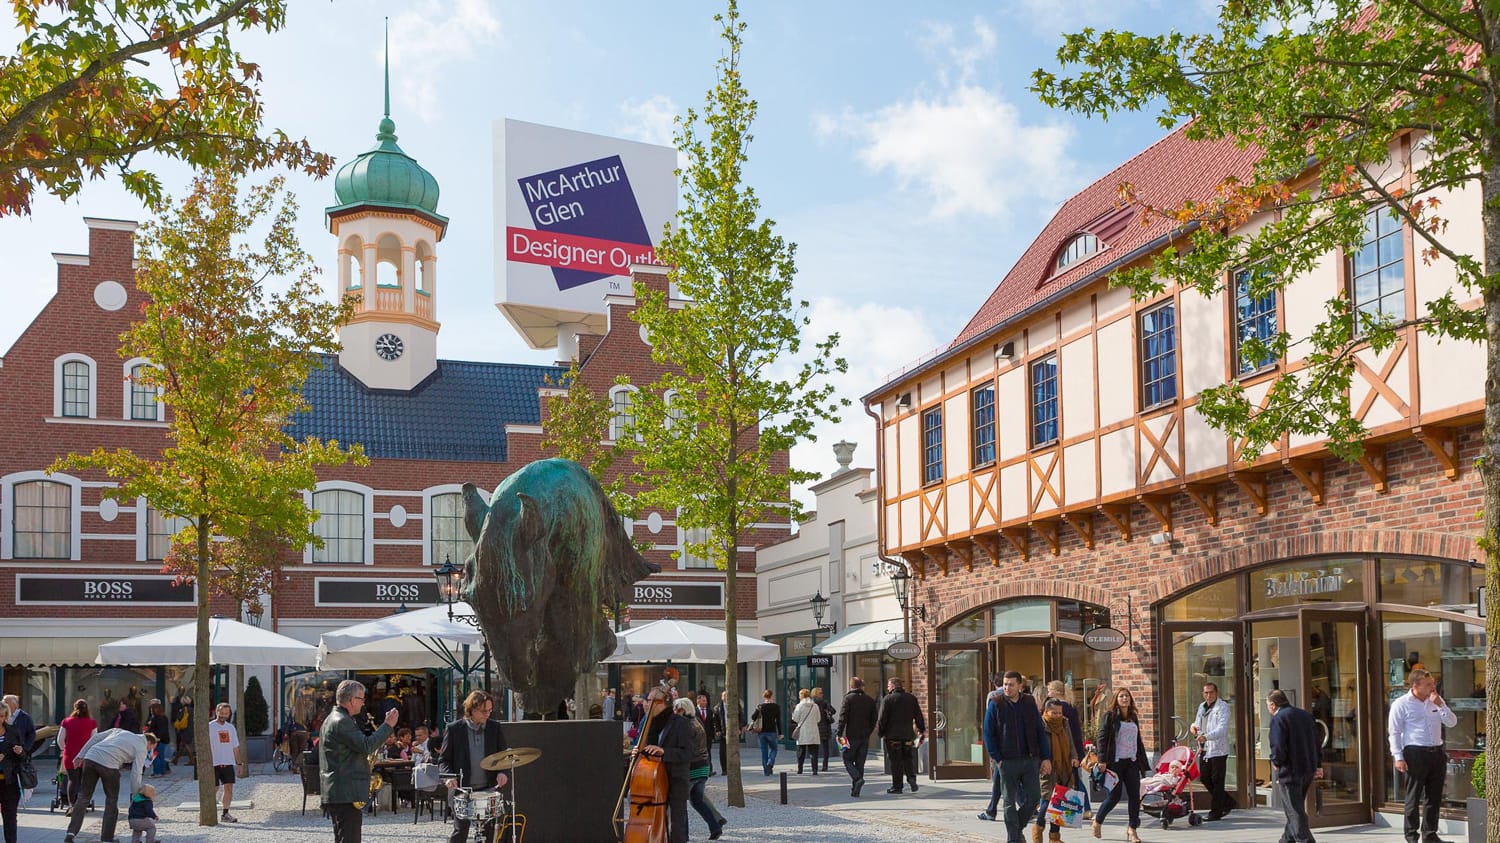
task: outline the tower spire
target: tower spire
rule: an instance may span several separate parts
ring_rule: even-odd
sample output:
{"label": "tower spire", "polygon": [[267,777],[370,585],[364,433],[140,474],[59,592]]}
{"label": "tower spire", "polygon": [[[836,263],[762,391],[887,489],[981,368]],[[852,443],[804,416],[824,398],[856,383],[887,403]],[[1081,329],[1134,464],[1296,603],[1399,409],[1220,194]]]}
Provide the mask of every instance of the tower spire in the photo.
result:
{"label": "tower spire", "polygon": [[389,19],[387,15],[385,19],[385,50],[384,73],[384,116],[389,118],[390,114],[389,60]]}

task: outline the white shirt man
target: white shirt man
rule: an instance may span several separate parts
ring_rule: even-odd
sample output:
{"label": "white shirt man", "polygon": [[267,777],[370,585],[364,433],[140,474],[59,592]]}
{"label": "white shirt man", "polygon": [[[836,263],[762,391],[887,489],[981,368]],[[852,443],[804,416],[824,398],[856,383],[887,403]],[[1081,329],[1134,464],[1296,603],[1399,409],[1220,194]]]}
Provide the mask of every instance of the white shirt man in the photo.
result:
{"label": "white shirt man", "polygon": [[222,787],[222,822],[238,822],[237,818],[230,814],[233,786],[236,780],[236,766],[240,758],[240,742],[234,725],[229,722],[231,709],[228,703],[220,703],[215,710],[215,719],[208,724],[212,761],[215,773],[216,783]]}
{"label": "white shirt man", "polygon": [[1228,703],[1219,697],[1217,684],[1208,681],[1202,688],[1203,703],[1197,710],[1194,722],[1190,727],[1191,733],[1196,737],[1201,753],[1200,763],[1201,779],[1210,796],[1211,807],[1207,819],[1212,820],[1220,819],[1230,811],[1233,803],[1225,787],[1229,741],[1230,714]]}
{"label": "white shirt man", "polygon": [[1410,692],[1392,701],[1388,724],[1389,743],[1396,770],[1405,774],[1404,834],[1408,843],[1438,843],[1437,825],[1446,773],[1447,756],[1443,748],[1443,727],[1457,726],[1457,718],[1436,690],[1436,681],[1427,670],[1416,668],[1408,676]]}

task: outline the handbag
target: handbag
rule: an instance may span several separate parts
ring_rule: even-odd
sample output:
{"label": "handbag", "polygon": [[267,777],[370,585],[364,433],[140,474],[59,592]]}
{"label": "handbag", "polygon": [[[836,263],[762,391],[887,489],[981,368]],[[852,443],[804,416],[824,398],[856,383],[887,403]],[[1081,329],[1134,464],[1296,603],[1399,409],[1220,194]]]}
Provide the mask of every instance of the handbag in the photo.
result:
{"label": "handbag", "polygon": [[28,759],[20,764],[18,768],[18,781],[21,790],[32,790],[36,788],[38,784],[38,776],[37,771],[32,761]]}
{"label": "handbag", "polygon": [[182,712],[173,724],[174,728],[178,730],[186,729],[188,725],[189,717],[185,707]]}
{"label": "handbag", "polygon": [[758,708],[753,714],[750,723],[747,727],[747,731],[753,734],[757,734],[763,731],[761,714],[761,710]]}

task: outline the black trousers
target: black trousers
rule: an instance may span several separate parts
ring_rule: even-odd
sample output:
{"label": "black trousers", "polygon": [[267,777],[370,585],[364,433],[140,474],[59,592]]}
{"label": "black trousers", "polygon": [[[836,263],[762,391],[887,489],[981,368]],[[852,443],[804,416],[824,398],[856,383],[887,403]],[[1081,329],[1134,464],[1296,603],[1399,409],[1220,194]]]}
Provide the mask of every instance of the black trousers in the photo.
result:
{"label": "black trousers", "polygon": [[1279,790],[1278,795],[1282,800],[1282,806],[1286,819],[1285,828],[1278,843],[1316,843],[1310,830],[1308,817],[1306,811],[1306,798],[1311,781],[1292,778],[1279,778],[1276,784]]}
{"label": "black trousers", "polygon": [[728,767],[727,760],[727,738],[721,736],[719,747],[719,753],[720,771],[726,775]]}
{"label": "black trousers", "polygon": [[829,758],[831,754],[834,743],[833,736],[830,734],[821,737],[820,741],[822,764],[822,770],[827,772]]}
{"label": "black trousers", "polygon": [[1404,808],[1404,833],[1406,840],[1416,843],[1420,840],[1432,841],[1438,839],[1438,820],[1446,774],[1447,755],[1442,747],[1424,747],[1406,746],[1402,752],[1408,768],[1405,777]]}
{"label": "black trousers", "polygon": [[1128,826],[1133,829],[1140,827],[1141,772],[1134,758],[1116,760],[1107,764],[1107,769],[1116,774],[1119,780],[1115,788],[1109,793],[1101,807],[1096,811],[1094,823],[1102,824],[1108,815],[1123,798],[1127,802]]}
{"label": "black trousers", "polygon": [[684,774],[671,776],[669,780],[668,802],[669,812],[669,843],[688,843],[688,804],[691,793],[691,780]]}
{"label": "black trousers", "polygon": [[19,782],[12,776],[10,779],[0,783],[0,817],[3,817],[3,827],[4,843],[16,843],[18,836],[18,808],[21,792]]}
{"label": "black trousers", "polygon": [[798,767],[797,772],[800,774],[804,772],[804,759],[810,755],[812,762],[812,770],[813,774],[817,774],[819,770],[818,765],[818,761],[819,749],[818,745],[799,744],[797,747],[797,759]]}
{"label": "black trousers", "polygon": [[1201,759],[1199,763],[1201,780],[1210,797],[1210,816],[1221,816],[1227,813],[1230,807],[1230,800],[1226,790],[1227,755]]}
{"label": "black trousers", "polygon": [[869,750],[869,740],[858,741],[850,740],[847,749],[842,750],[842,759],[847,772],[851,778],[852,782],[862,783],[864,779],[864,772]]}
{"label": "black trousers", "polygon": [[66,771],[68,779],[67,794],[67,798],[70,805],[79,798],[80,789],[82,777],[82,770],[78,768],[69,767]]}
{"label": "black trousers", "polygon": [[73,802],[67,836],[76,835],[82,826],[88,801],[98,783],[103,785],[105,799],[105,806],[103,811],[100,841],[111,841],[115,839],[115,831],[118,818],[118,807],[121,771],[113,769],[86,759],[83,764],[79,798]]}
{"label": "black trousers", "polygon": [[885,750],[889,761],[893,779],[893,788],[900,791],[903,787],[903,781],[916,785],[916,768],[915,749],[912,741],[899,741],[885,740]]}
{"label": "black trousers", "polygon": [[326,806],[333,825],[335,843],[362,843],[362,809],[356,807],[351,803],[331,803]]}

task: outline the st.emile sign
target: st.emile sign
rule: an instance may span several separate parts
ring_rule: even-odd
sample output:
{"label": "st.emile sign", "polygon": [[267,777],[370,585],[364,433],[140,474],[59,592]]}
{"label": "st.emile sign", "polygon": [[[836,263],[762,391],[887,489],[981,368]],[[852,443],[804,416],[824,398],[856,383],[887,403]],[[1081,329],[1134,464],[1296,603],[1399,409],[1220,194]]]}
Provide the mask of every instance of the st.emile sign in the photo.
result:
{"label": "st.emile sign", "polygon": [[16,574],[16,604],[21,605],[85,605],[94,604],[148,606],[175,606],[196,604],[195,586],[176,584],[176,577],[167,575],[70,574],[66,575]]}
{"label": "st.emile sign", "polygon": [[632,607],[675,606],[673,607],[716,609],[724,607],[723,583],[689,583],[648,580],[636,583],[632,587]]}
{"label": "st.emile sign", "polygon": [[391,580],[372,578],[355,578],[321,577],[315,579],[315,606],[373,607],[395,608],[404,603],[410,608],[419,608],[436,604],[438,600],[438,589],[435,579]]}

